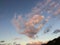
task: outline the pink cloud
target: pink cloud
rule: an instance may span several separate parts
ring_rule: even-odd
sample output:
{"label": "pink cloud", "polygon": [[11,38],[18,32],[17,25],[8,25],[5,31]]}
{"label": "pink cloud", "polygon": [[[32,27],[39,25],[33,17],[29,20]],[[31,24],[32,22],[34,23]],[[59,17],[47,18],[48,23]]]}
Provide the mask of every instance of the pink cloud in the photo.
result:
{"label": "pink cloud", "polygon": [[[23,34],[30,38],[33,38],[44,26],[52,17],[53,19],[53,17],[48,15],[46,18],[44,15],[42,15],[40,14],[44,12],[43,11],[47,12],[48,13],[52,13],[50,14],[56,15],[60,14],[60,7],[54,12],[53,13],[54,8],[58,8],[56,7],[60,5],[54,1],[53,3],[52,0],[47,0],[45,1],[44,1],[40,3],[39,3],[34,7],[31,9],[31,12],[25,15],[27,18],[28,19],[25,19],[20,15],[16,17],[16,15],[12,20],[12,21],[15,27],[16,27],[19,34]],[[40,25],[36,27],[35,27],[37,23],[38,24]],[[41,24],[41,22],[42,22],[42,23]],[[22,31],[22,32],[21,33],[21,31]]]}

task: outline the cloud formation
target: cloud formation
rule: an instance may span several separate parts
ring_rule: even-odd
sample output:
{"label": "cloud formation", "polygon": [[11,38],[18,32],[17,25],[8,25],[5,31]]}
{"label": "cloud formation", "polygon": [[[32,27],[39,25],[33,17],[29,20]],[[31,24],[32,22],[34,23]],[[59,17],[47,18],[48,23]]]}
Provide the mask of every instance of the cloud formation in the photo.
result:
{"label": "cloud formation", "polygon": [[[12,21],[13,21],[13,23],[16,27],[17,28],[17,31],[19,34],[23,34],[29,37],[29,38],[34,38],[36,34],[39,32],[39,30],[41,30],[43,27],[48,21],[50,17],[47,17],[46,19],[44,19],[44,16],[41,15],[34,15],[32,18],[29,19],[29,21],[23,21],[23,18],[21,16],[18,16],[18,17],[14,17]],[[35,27],[36,25],[39,24],[39,26]],[[23,25],[20,25],[20,23]],[[42,22],[41,24],[40,22]],[[23,30],[22,30],[23,27]],[[21,22],[22,22],[22,23]],[[23,24],[22,23],[23,23]]]}
{"label": "cloud formation", "polygon": [[[35,7],[32,8],[31,12],[25,15],[25,16],[29,18],[25,19],[23,18],[25,17],[20,16],[22,15],[16,16],[16,14],[12,20],[13,23],[16,28],[18,33],[21,34],[23,34],[29,37],[29,38],[33,38],[44,26],[49,20],[55,16],[60,14],[60,5],[59,7],[60,2],[55,1],[53,0],[54,1],[50,0],[43,0],[43,1],[38,3]],[[52,15],[47,15],[47,18],[46,15],[42,15],[44,12],[45,14],[45,12],[49,14],[50,14]],[[47,29],[48,31],[50,30],[48,29]],[[37,27],[35,26],[38,25]]]}

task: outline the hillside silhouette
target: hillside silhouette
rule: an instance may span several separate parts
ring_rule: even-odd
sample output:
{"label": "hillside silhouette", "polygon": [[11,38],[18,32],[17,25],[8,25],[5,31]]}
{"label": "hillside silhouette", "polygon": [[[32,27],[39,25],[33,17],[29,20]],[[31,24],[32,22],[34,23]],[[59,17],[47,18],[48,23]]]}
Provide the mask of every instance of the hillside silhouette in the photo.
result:
{"label": "hillside silhouette", "polygon": [[60,45],[60,37],[59,37],[57,38],[56,38],[51,41],[50,41],[46,44],[41,44],[44,45]]}

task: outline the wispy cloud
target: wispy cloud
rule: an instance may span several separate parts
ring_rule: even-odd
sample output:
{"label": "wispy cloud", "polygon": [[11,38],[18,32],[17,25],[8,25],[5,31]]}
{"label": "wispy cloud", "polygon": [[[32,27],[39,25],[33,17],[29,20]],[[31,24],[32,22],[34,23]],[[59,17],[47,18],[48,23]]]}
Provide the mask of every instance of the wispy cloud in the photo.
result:
{"label": "wispy cloud", "polygon": [[40,45],[44,42],[36,41],[35,41],[33,42],[28,43],[26,44],[33,45]]}
{"label": "wispy cloud", "polygon": [[22,39],[17,37],[12,40],[20,40]]}
{"label": "wispy cloud", "polygon": [[60,29],[56,29],[53,33],[55,34],[60,33]]}

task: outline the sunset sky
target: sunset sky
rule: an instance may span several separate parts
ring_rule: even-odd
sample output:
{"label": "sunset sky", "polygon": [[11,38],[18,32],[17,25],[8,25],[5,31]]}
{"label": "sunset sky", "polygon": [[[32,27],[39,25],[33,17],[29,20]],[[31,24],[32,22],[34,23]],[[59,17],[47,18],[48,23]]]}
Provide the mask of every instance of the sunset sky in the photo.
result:
{"label": "sunset sky", "polygon": [[[59,36],[60,36],[60,32],[55,34],[56,33],[52,33],[56,30],[60,30],[60,0],[0,0],[0,41],[3,40],[5,40],[7,42],[14,42],[15,41],[21,43],[25,43],[23,44],[33,41],[41,41],[45,42],[53,39]],[[24,30],[28,31],[26,30],[27,26],[29,29],[33,27],[35,27],[37,30],[38,26],[40,26],[41,23],[43,25],[41,29],[39,29],[39,31],[35,34],[33,35],[32,36],[29,32],[25,32]],[[44,33],[45,29],[46,31],[48,27],[49,29],[48,28],[49,32]],[[22,34],[19,32],[17,31],[21,31],[22,29],[24,34]],[[21,29],[19,28],[21,25],[22,28]],[[37,20],[33,20],[36,18],[37,18]],[[30,38],[29,36],[31,35],[32,37]],[[37,36],[35,38],[34,35],[35,35]],[[35,21],[39,20],[38,21],[38,22]],[[32,32],[30,30],[31,34]],[[28,33],[28,35],[25,34]],[[34,38],[32,38],[33,36]],[[19,22],[16,22],[17,21]],[[45,22],[46,21],[48,22]]]}

